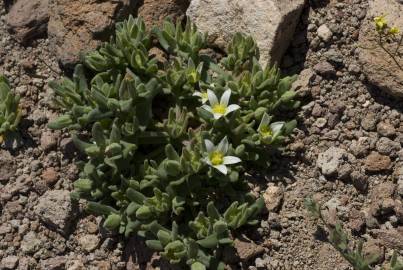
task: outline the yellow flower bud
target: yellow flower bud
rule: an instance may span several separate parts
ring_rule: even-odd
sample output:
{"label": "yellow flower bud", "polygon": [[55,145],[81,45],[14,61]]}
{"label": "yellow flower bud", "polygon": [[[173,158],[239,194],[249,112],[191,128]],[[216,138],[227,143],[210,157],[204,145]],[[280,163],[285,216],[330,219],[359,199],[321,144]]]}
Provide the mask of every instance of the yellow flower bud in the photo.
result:
{"label": "yellow flower bud", "polygon": [[383,30],[387,27],[387,22],[385,18],[385,15],[381,15],[383,16],[378,16],[374,18],[375,26],[376,26],[376,30],[379,32]]}
{"label": "yellow flower bud", "polygon": [[388,32],[390,35],[396,35],[400,33],[400,32],[399,28],[395,27],[391,27]]}

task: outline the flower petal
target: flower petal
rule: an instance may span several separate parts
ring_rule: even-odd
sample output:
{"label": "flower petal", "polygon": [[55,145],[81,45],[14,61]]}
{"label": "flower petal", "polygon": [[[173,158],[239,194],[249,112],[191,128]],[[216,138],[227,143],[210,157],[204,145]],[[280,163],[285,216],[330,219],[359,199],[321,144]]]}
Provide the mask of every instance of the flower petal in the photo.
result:
{"label": "flower petal", "polygon": [[218,100],[216,95],[215,94],[212,90],[208,89],[207,92],[208,98],[211,106],[215,106],[213,105],[218,104]]}
{"label": "flower petal", "polygon": [[223,116],[223,114],[215,113],[214,114],[214,118],[217,120]]}
{"label": "flower petal", "polygon": [[235,164],[241,162],[241,159],[237,157],[233,156],[225,156],[223,159],[223,164],[226,165]]}
{"label": "flower petal", "polygon": [[231,94],[231,90],[229,89],[227,89],[223,94],[221,97],[220,102],[220,104],[226,107],[228,106],[229,101]]}
{"label": "flower petal", "polygon": [[270,122],[272,117],[270,116],[266,113],[265,112],[262,118],[261,122],[258,128],[258,131],[260,131],[261,127],[266,126],[268,126]]}
{"label": "flower petal", "polygon": [[202,107],[201,105],[201,108],[211,113],[213,113],[213,111],[211,107],[207,105],[203,105]]}
{"label": "flower petal", "polygon": [[197,91],[198,92],[194,92],[192,96],[195,96],[202,97],[202,93]]}
{"label": "flower petal", "polygon": [[277,133],[281,132],[281,131],[285,124],[285,122],[275,122],[271,124],[270,125],[271,130],[272,128],[273,134],[277,134]]}
{"label": "flower petal", "polygon": [[213,166],[209,158],[207,157],[203,159],[204,162],[211,166]]}
{"label": "flower petal", "polygon": [[232,104],[228,106],[226,111],[225,115],[229,114],[229,113],[234,111],[240,109],[240,106],[235,104]]}
{"label": "flower petal", "polygon": [[203,142],[205,142],[206,150],[209,154],[210,153],[213,151],[214,151],[215,147],[213,143],[212,141],[211,143],[211,141],[207,139]]}
{"label": "flower petal", "polygon": [[228,140],[226,136],[220,141],[220,142],[217,147],[217,151],[222,152],[220,153],[226,154],[228,150],[229,146]]}
{"label": "flower petal", "polygon": [[226,166],[224,165],[215,165],[217,166],[212,166],[222,173],[226,175],[228,171]]}

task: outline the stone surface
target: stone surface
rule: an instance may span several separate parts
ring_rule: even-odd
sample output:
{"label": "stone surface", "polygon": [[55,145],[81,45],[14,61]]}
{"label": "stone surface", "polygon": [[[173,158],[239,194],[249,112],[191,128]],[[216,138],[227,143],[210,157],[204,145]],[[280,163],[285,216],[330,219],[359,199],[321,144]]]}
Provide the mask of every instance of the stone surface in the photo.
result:
{"label": "stone surface", "polygon": [[261,246],[259,246],[252,242],[248,242],[236,239],[234,242],[234,246],[236,250],[241,261],[247,261],[257,256],[263,252],[264,252],[264,248]]}
{"label": "stone surface", "polygon": [[45,169],[42,174],[41,176],[42,178],[48,186],[52,186],[53,185],[57,182],[58,178],[58,174],[53,167],[48,167],[50,168]]}
{"label": "stone surface", "polygon": [[31,40],[36,37],[42,36],[46,33],[47,27],[47,23],[49,19],[49,15],[48,6],[49,0],[18,0],[12,7],[7,15],[6,19],[9,29],[14,35],[15,38],[20,42],[25,44]]}
{"label": "stone surface", "polygon": [[[400,69],[388,54],[377,45],[378,37],[376,32],[374,29],[373,18],[382,14],[386,14],[386,20],[401,29],[403,29],[403,6],[394,0],[372,0],[368,11],[366,21],[361,28],[359,37],[360,47],[359,59],[362,64],[363,70],[366,75],[369,82],[375,85],[386,92],[394,96],[403,97],[403,69]],[[396,46],[396,42],[389,44],[385,43],[386,48],[393,51]],[[400,57],[400,65],[403,66],[403,61]]]}
{"label": "stone surface", "polygon": [[0,269],[8,270],[15,269],[18,264],[19,258],[16,256],[7,256],[2,259],[0,263]]}
{"label": "stone surface", "polygon": [[94,250],[98,247],[100,240],[97,235],[87,234],[85,235],[80,236],[79,241],[79,243],[84,250],[88,252],[90,252]]}
{"label": "stone surface", "polygon": [[39,250],[41,246],[42,242],[41,241],[38,237],[35,232],[31,231],[24,236],[22,241],[21,244],[21,249],[23,253],[28,254],[32,254]]}
{"label": "stone surface", "polygon": [[143,19],[147,27],[151,28],[153,26],[158,25],[162,25],[165,19],[171,18],[175,23],[179,18],[179,20],[184,18],[187,8],[189,4],[187,0],[144,0],[142,5],[138,11],[138,16]]}
{"label": "stone surface", "polygon": [[269,186],[263,194],[263,196],[266,206],[267,210],[271,211],[275,211],[280,207],[284,194],[283,188],[279,186],[271,185],[269,185]]}
{"label": "stone surface", "polygon": [[317,64],[313,67],[316,73],[317,72],[319,75],[324,76],[331,76],[335,75],[336,71],[334,67],[328,62],[326,61],[324,61]]}
{"label": "stone surface", "polygon": [[333,34],[326,24],[324,24],[320,26],[317,31],[318,35],[323,41],[327,42],[331,39]]}
{"label": "stone surface", "polygon": [[255,39],[260,49],[261,63],[279,63],[290,42],[304,5],[304,0],[285,0],[281,1],[269,0],[192,0],[188,9],[187,14],[196,24],[200,30],[209,33],[209,41],[222,49],[226,49],[234,33],[241,32],[252,35]]}
{"label": "stone surface", "polygon": [[389,169],[391,164],[391,160],[388,156],[382,155],[377,152],[371,152],[371,154],[366,158],[365,163],[365,169],[370,172],[377,172]]}
{"label": "stone surface", "polygon": [[347,158],[347,152],[343,149],[338,148],[334,147],[330,147],[329,149],[324,152],[319,154],[317,161],[317,165],[319,169],[320,168],[322,173],[327,176],[337,175],[338,171],[339,170],[341,166]]}
{"label": "stone surface", "polygon": [[395,229],[389,229],[379,230],[375,231],[375,233],[384,246],[390,249],[397,250],[403,250],[403,227],[399,227]]}
{"label": "stone surface", "polygon": [[66,259],[64,256],[58,256],[51,258],[41,261],[41,265],[42,269],[53,270],[63,270],[65,269]]}
{"label": "stone surface", "polygon": [[40,199],[38,205],[34,208],[35,213],[41,221],[57,230],[62,233],[68,232],[70,225],[74,218],[74,212],[73,210],[74,206],[70,197],[70,192],[66,190],[52,190],[46,192]]}
{"label": "stone surface", "polygon": [[8,151],[0,150],[0,182],[7,181],[10,177],[14,175],[16,168],[15,169],[15,164],[13,160],[13,158]]}
{"label": "stone surface", "polygon": [[81,54],[98,47],[102,41],[109,40],[109,36],[114,28],[114,23],[123,19],[131,13],[138,1],[134,0],[101,1],[93,0],[80,0],[76,1],[64,0],[50,0],[49,13],[50,11],[50,18],[48,26],[48,33],[50,45],[62,65],[66,67],[73,67],[79,60]]}
{"label": "stone surface", "polygon": [[49,131],[46,131],[42,133],[40,142],[43,150],[46,151],[52,150],[57,144],[57,138],[55,134]]}

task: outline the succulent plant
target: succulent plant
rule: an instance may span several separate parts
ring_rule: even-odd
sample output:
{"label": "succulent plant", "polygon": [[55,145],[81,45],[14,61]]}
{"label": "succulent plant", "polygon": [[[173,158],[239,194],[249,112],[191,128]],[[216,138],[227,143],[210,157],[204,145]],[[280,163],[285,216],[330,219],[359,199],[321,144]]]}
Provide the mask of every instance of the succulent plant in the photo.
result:
{"label": "succulent plant", "polygon": [[[88,159],[79,163],[81,171],[79,179],[74,183],[75,191],[74,196],[88,199],[88,210],[105,217],[104,226],[127,236],[137,234],[145,238],[148,246],[157,251],[172,263],[186,265],[192,269],[223,269],[223,265],[216,256],[218,250],[223,246],[232,244],[233,231],[243,226],[252,226],[256,224],[259,213],[264,206],[263,199],[253,196],[249,191],[246,174],[250,167],[256,169],[259,164],[265,166],[270,162],[266,150],[279,146],[295,126],[295,122],[282,119],[281,109],[297,108],[298,102],[294,100],[295,93],[289,90],[294,77],[281,77],[277,68],[262,68],[258,61],[258,49],[252,38],[237,33],[231,45],[228,57],[217,63],[200,51],[206,47],[206,35],[198,32],[196,26],[188,21],[184,28],[178,23],[165,22],[161,29],[156,28],[148,33],[141,19],[130,18],[116,26],[116,37],[97,51],[88,54],[83,65],[77,65],[72,79],[67,78],[49,85],[54,89],[56,102],[65,113],[48,126],[55,129],[70,129],[75,143]],[[153,39],[159,41],[158,46],[168,55],[166,63],[161,63],[149,54]],[[268,135],[268,127],[273,129],[272,135]],[[222,97],[220,104],[216,96]]]}
{"label": "succulent plant", "polygon": [[21,112],[19,108],[19,103],[20,99],[19,95],[15,95],[11,90],[10,85],[8,81],[5,77],[1,75],[0,78],[0,145],[6,137],[12,132],[16,131],[16,130],[21,119]]}

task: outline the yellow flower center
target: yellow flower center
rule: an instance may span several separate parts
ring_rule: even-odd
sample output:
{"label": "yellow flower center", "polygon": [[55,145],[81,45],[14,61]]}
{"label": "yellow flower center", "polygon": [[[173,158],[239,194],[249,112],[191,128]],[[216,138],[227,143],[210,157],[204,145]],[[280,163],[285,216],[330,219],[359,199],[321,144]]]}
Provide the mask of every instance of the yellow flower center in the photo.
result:
{"label": "yellow flower center", "polygon": [[223,153],[222,153],[218,151],[215,151],[210,154],[210,160],[213,165],[219,165],[223,163],[223,159],[224,157]]}
{"label": "yellow flower center", "polygon": [[271,137],[273,135],[273,131],[272,130],[269,126],[265,125],[266,126],[262,126],[260,129],[260,132],[261,136],[265,138],[267,137]]}
{"label": "yellow flower center", "polygon": [[225,105],[217,104],[215,105],[214,105],[212,109],[214,113],[221,114],[225,114],[227,107]]}

